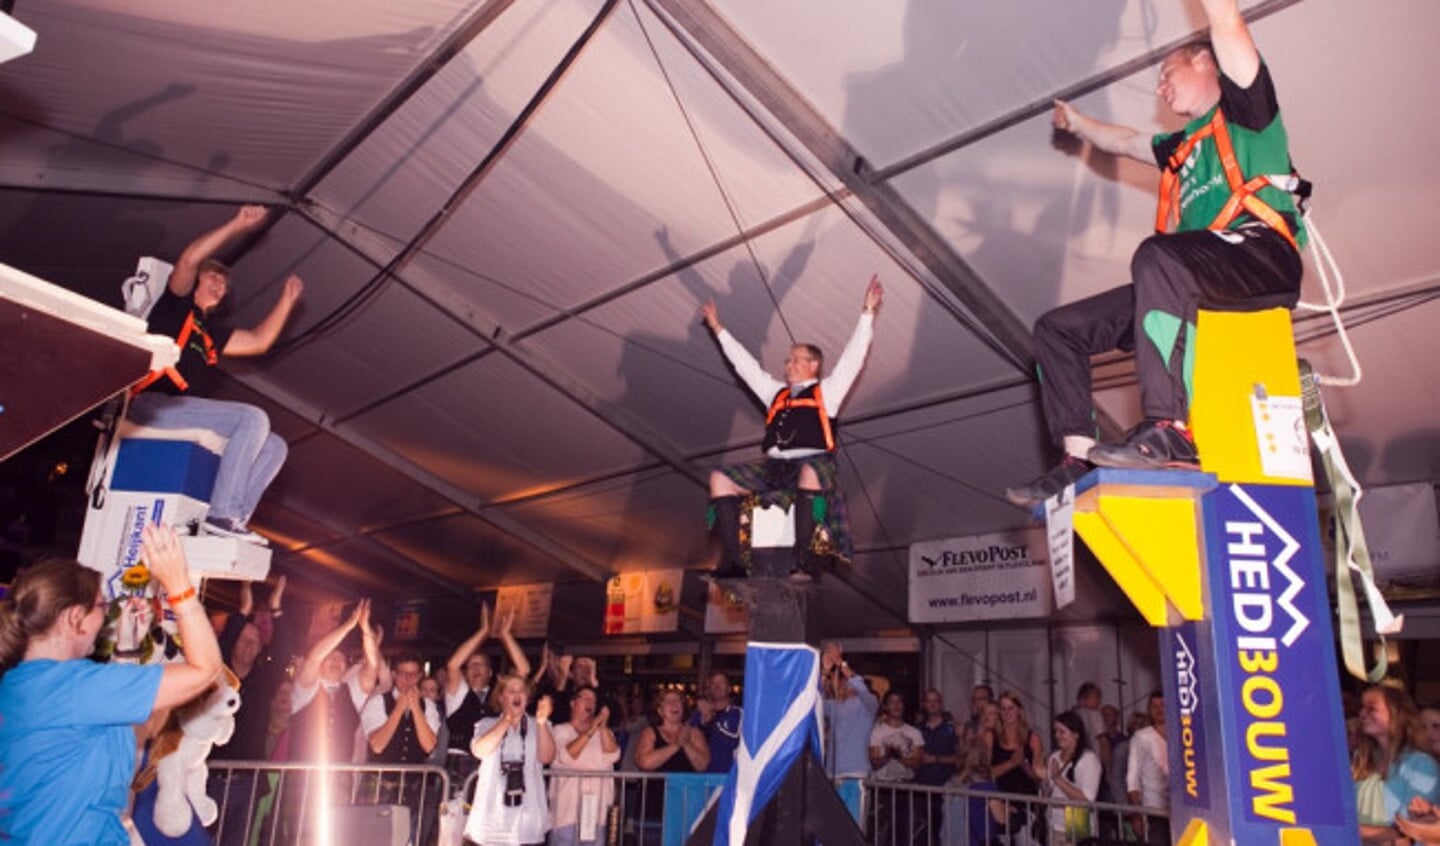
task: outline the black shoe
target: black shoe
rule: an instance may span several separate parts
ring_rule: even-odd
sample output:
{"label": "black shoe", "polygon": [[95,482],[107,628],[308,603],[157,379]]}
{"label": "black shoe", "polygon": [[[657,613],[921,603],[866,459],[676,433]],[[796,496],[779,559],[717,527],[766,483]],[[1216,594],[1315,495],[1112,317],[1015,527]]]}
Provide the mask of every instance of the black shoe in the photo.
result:
{"label": "black shoe", "polygon": [[1124,442],[1119,444],[1098,444],[1090,449],[1088,457],[1093,464],[1105,467],[1129,469],[1197,469],[1199,465],[1198,453],[1191,433],[1168,420],[1146,419],[1128,433]]}
{"label": "black shoe", "polygon": [[199,526],[200,534],[229,538],[257,545],[268,545],[268,540],[262,536],[250,531],[242,524],[235,520],[228,518],[207,516]]}
{"label": "black shoe", "polygon": [[1023,485],[1006,489],[1006,496],[1009,501],[1017,505],[1030,507],[1043,502],[1060,493],[1069,485],[1079,480],[1094,468],[1090,462],[1067,454],[1060,464],[1038,477]]}

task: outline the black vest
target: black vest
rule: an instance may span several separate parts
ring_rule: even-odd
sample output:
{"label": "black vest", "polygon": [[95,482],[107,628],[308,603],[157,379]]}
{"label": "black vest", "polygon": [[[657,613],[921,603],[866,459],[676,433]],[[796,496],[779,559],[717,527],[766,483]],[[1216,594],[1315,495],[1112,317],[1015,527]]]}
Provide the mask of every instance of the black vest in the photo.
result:
{"label": "black vest", "polygon": [[[824,416],[823,408],[799,406],[791,408],[790,401],[799,400],[814,400],[820,382],[816,382],[797,392],[791,394],[788,386],[780,390],[772,401],[761,450],[768,452],[773,448],[784,450],[807,448],[825,451],[834,448],[826,443],[825,431],[821,421]],[[838,440],[838,426],[835,418],[829,418],[829,424],[832,440]]]}
{"label": "black vest", "polygon": [[360,723],[359,714],[352,701],[348,684],[343,682],[331,694],[327,694],[322,684],[316,692],[315,697],[303,710],[293,716],[291,724],[291,760],[312,762],[323,760],[339,763],[347,763],[351,760],[357,729]]}
{"label": "black vest", "polygon": [[[428,755],[419,743],[413,716],[408,710],[400,719],[395,731],[386,747],[379,754],[370,749],[368,757],[372,763],[403,764],[423,764],[427,762]],[[395,706],[393,692],[383,696],[387,720]]]}
{"label": "black vest", "polygon": [[[460,705],[452,714],[447,716],[446,721],[449,732],[449,749],[469,750],[475,726],[484,717],[497,715],[481,699],[475,690],[469,690]],[[488,699],[490,688],[485,691]]]}

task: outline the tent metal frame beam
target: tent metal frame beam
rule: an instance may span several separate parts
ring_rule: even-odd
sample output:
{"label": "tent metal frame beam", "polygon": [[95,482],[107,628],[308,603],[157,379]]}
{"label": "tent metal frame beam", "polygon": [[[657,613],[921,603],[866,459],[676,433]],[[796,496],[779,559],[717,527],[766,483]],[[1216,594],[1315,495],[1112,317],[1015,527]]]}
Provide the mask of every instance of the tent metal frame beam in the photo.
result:
{"label": "tent metal frame beam", "polygon": [[677,39],[732,97],[742,100],[734,85],[760,104],[797,141],[856,197],[912,255],[976,317],[1018,368],[1028,372],[1033,369],[1033,338],[1028,328],[978,274],[893,187],[879,178],[868,161],[723,18],[707,3],[696,0],[644,0],[669,27],[671,22],[688,36]]}
{"label": "tent metal frame beam", "polygon": [[313,167],[287,190],[279,192],[288,198],[288,204],[281,207],[279,215],[269,215],[259,227],[247,233],[227,252],[229,263],[234,264],[250,251],[285,214],[309,202],[308,195],[379,128],[396,113],[452,60],[461,53],[508,9],[512,6],[515,0],[489,0],[478,8],[383,98],[330,149],[319,159]]}
{"label": "tent metal frame beam", "polygon": [[[923,150],[876,170],[875,177],[882,180],[893,179],[949,154],[970,146],[1017,125],[1052,111],[1054,100],[1072,101],[1127,78],[1140,71],[1160,64],[1167,55],[1177,48],[1194,41],[1200,32],[1192,32],[1114,67],[1091,76]],[[1250,24],[1297,4],[1304,0],[1270,0],[1243,13],[1244,19]]]}
{"label": "tent metal frame beam", "polygon": [[[611,429],[700,486],[708,485],[708,474],[691,464],[680,450],[669,444],[668,439],[620,406],[599,394],[542,356],[515,342],[504,333],[502,328],[481,317],[483,310],[464,293],[427,275],[402,276],[395,270],[389,275],[407,289],[456,321],[491,348],[545,383],[564,397],[587,411]],[[332,222],[327,222],[308,210],[304,213],[307,220],[358,256],[376,267],[383,268],[386,264],[355,242],[339,237]],[[353,412],[339,421],[353,419]]]}
{"label": "tent metal frame beam", "polygon": [[610,574],[608,568],[558,544],[546,536],[493,509],[473,495],[419,466],[390,448],[354,431],[339,428],[308,403],[290,393],[263,382],[255,376],[231,375],[234,379],[251,390],[279,404],[317,428],[366,453],[387,466],[463,509],[467,513],[532,546],[595,581],[603,582]]}
{"label": "tent metal frame beam", "polygon": [[233,196],[228,197],[170,193],[159,191],[112,190],[97,186],[71,187],[51,184],[45,185],[28,185],[16,183],[0,183],[0,192],[11,192],[47,196],[74,196],[86,198],[129,200],[144,202],[192,204],[197,206],[216,205],[231,207],[253,203],[273,202],[276,198],[273,190],[256,188],[257,195],[241,197]]}
{"label": "tent metal frame beam", "polygon": [[291,196],[298,201],[305,198],[354,151],[465,49],[514,4],[514,0],[490,0],[479,7],[415,68],[306,174],[292,187]]}

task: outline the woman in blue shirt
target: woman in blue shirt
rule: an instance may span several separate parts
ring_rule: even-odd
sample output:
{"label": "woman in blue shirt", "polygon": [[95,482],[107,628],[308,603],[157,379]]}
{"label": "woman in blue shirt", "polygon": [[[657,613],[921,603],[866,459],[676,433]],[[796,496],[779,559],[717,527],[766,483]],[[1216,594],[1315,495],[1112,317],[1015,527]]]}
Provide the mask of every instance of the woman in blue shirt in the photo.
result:
{"label": "woman in blue shirt", "polygon": [[217,641],[192,584],[179,539],[170,527],[145,527],[141,557],[167,594],[184,646],[184,662],[144,666],[96,663],[86,660],[104,623],[106,603],[100,592],[100,574],[69,560],[54,560],[28,567],[18,575],[7,598],[0,601],[0,841],[22,844],[129,844],[120,816],[127,803],[129,783],[135,772],[136,742],[133,726],[145,722],[153,710],[177,706],[199,694],[214,681],[221,664]]}

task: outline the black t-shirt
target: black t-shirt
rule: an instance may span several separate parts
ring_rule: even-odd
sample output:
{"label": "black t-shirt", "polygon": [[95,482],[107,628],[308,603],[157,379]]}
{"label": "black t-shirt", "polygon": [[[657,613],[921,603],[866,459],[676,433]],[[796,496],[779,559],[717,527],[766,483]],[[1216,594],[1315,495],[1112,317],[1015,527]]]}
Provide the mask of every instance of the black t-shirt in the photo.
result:
{"label": "black t-shirt", "polygon": [[[182,349],[176,368],[188,385],[185,394],[203,396],[211,389],[218,378],[215,363],[233,333],[233,328],[212,314],[207,317],[194,305],[193,295],[181,297],[175,295],[167,287],[148,317],[148,328],[151,333],[178,339],[188,317],[193,316],[195,326]],[[173,395],[183,393],[169,377],[163,377],[150,385],[146,390]],[[215,361],[210,360],[212,350]]]}

